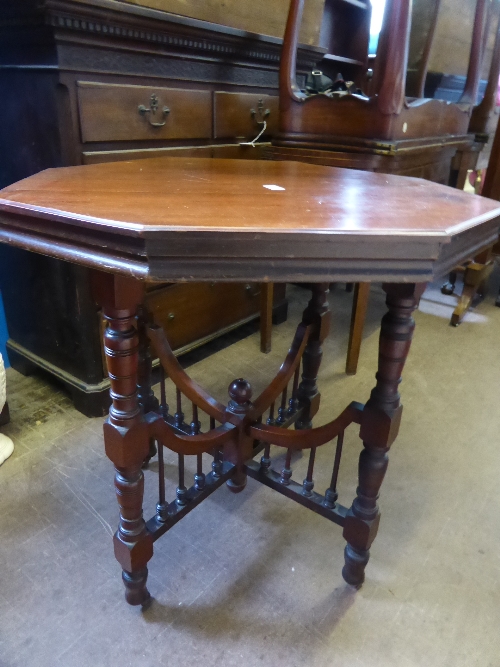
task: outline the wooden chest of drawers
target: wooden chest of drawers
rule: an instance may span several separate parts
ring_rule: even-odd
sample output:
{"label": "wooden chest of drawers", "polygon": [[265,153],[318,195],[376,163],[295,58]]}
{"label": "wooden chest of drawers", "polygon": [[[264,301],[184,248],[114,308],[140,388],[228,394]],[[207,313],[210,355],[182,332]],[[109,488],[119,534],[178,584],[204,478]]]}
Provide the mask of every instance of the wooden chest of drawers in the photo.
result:
{"label": "wooden chest of drawers", "polygon": [[[0,12],[0,91],[4,103],[1,114],[2,127],[10,129],[0,135],[0,151],[10,159],[0,161],[0,187],[50,167],[162,155],[181,155],[258,158],[262,148],[239,145],[255,138],[266,122],[263,138],[269,140],[277,123],[278,68],[281,40],[109,0],[27,0],[21,3],[3,3]],[[0,279],[10,336],[7,346],[12,365],[25,373],[34,367],[46,370],[68,387],[78,408],[90,416],[104,413],[108,404],[108,384],[101,360],[101,320],[90,294],[88,271],[61,262],[1,247]],[[259,315],[258,286],[219,284],[213,286],[179,285],[154,288],[149,295],[150,306],[159,322],[166,326],[175,348],[182,352]],[[298,72],[302,80],[324,53],[312,46],[299,49]],[[283,287],[276,290],[275,304],[282,318],[285,304]],[[34,315],[28,322],[22,305],[28,300],[34,303]],[[179,322],[191,321],[190,328],[182,328]]]}
{"label": "wooden chest of drawers", "polygon": [[[173,349],[179,354],[211,340],[222,332],[226,332],[254,318],[260,311],[260,284],[228,283],[207,283],[174,284],[151,290],[146,297],[146,305],[155,322],[163,327]],[[286,319],[287,304],[285,296],[285,284],[275,285],[274,296],[275,320],[279,322]]]}

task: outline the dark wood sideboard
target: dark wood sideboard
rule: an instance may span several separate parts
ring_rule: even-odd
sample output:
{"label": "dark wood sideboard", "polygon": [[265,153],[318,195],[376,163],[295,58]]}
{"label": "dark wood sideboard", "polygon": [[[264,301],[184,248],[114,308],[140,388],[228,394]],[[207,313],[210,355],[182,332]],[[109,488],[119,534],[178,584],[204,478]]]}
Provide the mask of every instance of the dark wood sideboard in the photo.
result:
{"label": "dark wood sideboard", "polygon": [[[278,122],[278,72],[282,40],[111,0],[22,0],[15,3],[0,1],[0,91],[2,99],[0,146],[0,188],[47,168],[164,155],[260,158],[261,147],[239,145],[255,138],[266,120],[265,138],[270,139]],[[87,415],[98,415],[107,410],[109,382],[104,371],[101,338],[102,321],[90,293],[88,269],[2,245],[0,260],[0,281],[10,336],[7,345],[12,366],[25,374],[38,366],[62,381],[71,392],[76,407]],[[242,283],[191,284],[152,287],[146,301],[158,324],[166,329],[177,352],[187,350],[258,315],[260,306],[259,286]],[[298,52],[298,75],[303,81],[325,50],[302,45]],[[275,288],[274,311],[276,321],[286,317],[285,285]]]}

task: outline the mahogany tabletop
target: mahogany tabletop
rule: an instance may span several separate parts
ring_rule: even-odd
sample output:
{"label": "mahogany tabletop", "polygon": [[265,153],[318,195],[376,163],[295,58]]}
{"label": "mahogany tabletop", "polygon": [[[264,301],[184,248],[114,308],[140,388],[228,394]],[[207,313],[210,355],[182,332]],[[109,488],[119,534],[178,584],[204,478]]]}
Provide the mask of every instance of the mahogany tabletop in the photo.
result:
{"label": "mahogany tabletop", "polygon": [[50,169],[0,190],[0,241],[65,260],[151,280],[251,280],[314,281],[345,280],[426,281],[441,274],[497,238],[500,225],[500,203],[420,179],[284,161],[240,160],[173,157]]}

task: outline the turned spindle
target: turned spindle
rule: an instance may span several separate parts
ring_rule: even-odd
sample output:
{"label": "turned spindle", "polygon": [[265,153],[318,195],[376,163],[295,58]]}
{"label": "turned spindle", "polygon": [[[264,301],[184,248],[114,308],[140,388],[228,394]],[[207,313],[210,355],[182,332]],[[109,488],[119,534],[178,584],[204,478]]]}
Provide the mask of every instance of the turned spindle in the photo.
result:
{"label": "turned spindle", "polygon": [[328,307],[327,295],[329,291],[327,283],[320,283],[311,285],[312,297],[303,314],[303,321],[306,325],[310,325],[312,329],[302,360],[302,378],[297,391],[297,397],[303,412],[296,423],[296,429],[307,429],[312,428],[312,419],[319,409],[320,395],[317,384],[317,379],[322,357],[322,344],[328,334],[330,325],[330,313]]}
{"label": "turned spindle", "polygon": [[[203,464],[202,455],[201,453],[197,455],[197,470],[194,476],[195,488],[197,490],[202,490],[205,486],[205,475],[203,472]],[[192,411],[192,421],[190,426],[192,435],[196,435],[199,434],[201,425],[198,418],[198,408],[193,402]]]}
{"label": "turned spindle", "polygon": [[280,482],[285,486],[289,485],[292,474],[291,465],[291,458],[292,450],[287,448],[287,452],[284,466],[281,472]]}
{"label": "turned spindle", "polygon": [[178,485],[176,491],[176,504],[180,507],[184,507],[187,503],[187,489],[185,485],[185,458],[183,454],[178,454]]}
{"label": "turned spindle", "polygon": [[261,457],[260,464],[261,468],[264,472],[269,470],[271,465],[270,450],[270,445],[269,443],[265,443],[263,456]]}
{"label": "turned spindle", "polygon": [[182,410],[182,395],[181,391],[177,387],[176,392],[176,412],[174,416],[174,423],[177,428],[181,428],[183,424],[184,420],[184,414]]}
{"label": "turned spindle", "polygon": [[244,460],[252,457],[253,451],[253,441],[245,434],[245,419],[252,407],[251,399],[252,397],[252,388],[249,382],[242,378],[234,380],[229,386],[228,393],[230,398],[227,409],[229,414],[234,417],[237,424],[237,432],[236,441],[232,446],[228,447],[225,453],[225,458],[235,464],[236,468],[232,478],[228,480],[226,484],[230,491],[234,493],[239,493],[245,488],[247,481],[247,477],[244,467]]}
{"label": "turned spindle", "polygon": [[326,491],[323,503],[324,506],[330,509],[334,508],[338,499],[337,484],[344,439],[344,432],[342,431],[338,436],[334,463],[330,485]]}
{"label": "turned spindle", "polygon": [[194,485],[196,490],[201,490],[205,487],[206,479],[205,475],[203,472],[203,465],[202,454],[197,454],[197,470],[194,479],[195,484]]}
{"label": "turned spindle", "polygon": [[289,400],[288,415],[290,416],[294,415],[297,410],[299,405],[298,396],[298,386],[300,378],[300,363],[295,371],[292,389],[292,394]]}
{"label": "turned spindle", "polygon": [[275,424],[282,426],[281,425],[285,424],[287,416],[288,411],[286,405],[287,407],[287,388],[285,388],[282,393],[281,404],[278,410],[278,417]]}
{"label": "turned spindle", "polygon": [[314,465],[316,452],[316,448],[312,448],[310,451],[308,466],[306,477],[303,482],[303,490],[302,492],[304,496],[309,497],[311,496],[314,487],[313,476]]}

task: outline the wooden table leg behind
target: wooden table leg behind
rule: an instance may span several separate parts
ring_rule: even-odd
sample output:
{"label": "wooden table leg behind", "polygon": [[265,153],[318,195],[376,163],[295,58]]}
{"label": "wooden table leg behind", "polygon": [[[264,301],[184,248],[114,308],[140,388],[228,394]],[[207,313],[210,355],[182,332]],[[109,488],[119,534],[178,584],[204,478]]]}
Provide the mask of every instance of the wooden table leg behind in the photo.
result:
{"label": "wooden table leg behind", "polygon": [[476,262],[472,262],[465,267],[463,289],[457,305],[452,315],[450,322],[451,326],[458,326],[463,320],[470,307],[478,300],[484,297],[486,290],[487,281],[493,269],[493,261],[489,261],[488,263],[480,264]]}
{"label": "wooden table leg behind", "polygon": [[329,291],[329,283],[319,283],[311,285],[312,297],[303,314],[302,321],[307,325],[312,324],[314,329],[309,338],[303,357],[303,367],[302,378],[298,390],[298,399],[305,407],[300,418],[296,424],[296,429],[305,429],[312,428],[312,419],[319,409],[320,397],[317,384],[317,378],[322,358],[322,344],[329,332],[330,327],[331,315],[327,298]]}
{"label": "wooden table leg behind", "polygon": [[[452,315],[450,323],[453,326],[458,326],[462,321],[471,306],[485,295],[487,282],[494,266],[493,261],[492,248],[489,247],[476,256],[473,261],[466,263],[462,269],[464,275],[463,286],[463,290],[456,307]],[[458,269],[450,274],[450,281],[441,288],[442,293],[447,294],[453,293],[456,277],[456,272]]]}
{"label": "wooden table leg behind", "polygon": [[377,533],[380,516],[377,501],[388,463],[388,452],[398,433],[402,409],[398,388],[404,366],[410,347],[414,329],[413,312],[416,308],[425,285],[385,284],[384,289],[387,294],[388,313],[383,317],[380,336],[377,381],[361,417],[360,434],[364,447],[359,460],[359,483],[356,497],[347,515],[343,533],[347,543],[345,550],[345,565],[343,569],[343,576],[347,583],[359,587],[364,581],[364,571],[369,559],[369,549]]}
{"label": "wooden table leg behind", "polygon": [[138,374],[139,338],[136,326],[136,318],[143,296],[143,288],[140,282],[130,278],[95,272],[92,277],[93,291],[95,298],[102,307],[104,316],[108,324],[104,334],[104,346],[111,387],[110,392],[112,403],[104,428],[105,452],[115,466],[115,486],[120,513],[119,526],[114,538],[115,555],[123,570],[122,578],[125,585],[127,603],[134,605],[145,605],[151,598],[146,586],[148,572],[147,564],[153,554],[153,542],[146,528],[142,510],[144,481],[141,466],[148,455],[150,447],[147,424],[143,420],[137,392]]}
{"label": "wooden table leg behind", "polygon": [[274,284],[269,282],[261,284],[261,301],[260,324],[260,344],[261,352],[268,353],[271,351],[272,341],[272,326],[273,306]]}
{"label": "wooden table leg behind", "polygon": [[356,283],[353,298],[352,312],[350,329],[346,365],[346,374],[356,374],[363,334],[364,324],[365,322],[370,290],[370,283]]}

